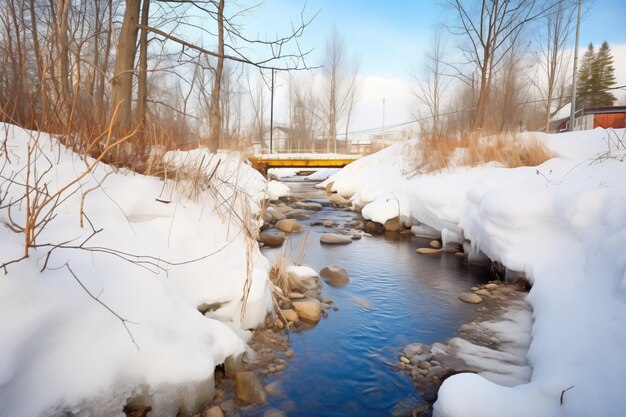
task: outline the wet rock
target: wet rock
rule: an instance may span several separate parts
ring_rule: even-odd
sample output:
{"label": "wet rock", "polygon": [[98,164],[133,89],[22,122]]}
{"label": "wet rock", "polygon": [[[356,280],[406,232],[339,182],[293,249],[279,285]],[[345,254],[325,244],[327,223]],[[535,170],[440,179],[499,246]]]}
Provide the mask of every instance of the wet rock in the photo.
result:
{"label": "wet rock", "polygon": [[500,287],[499,286],[499,285],[494,283],[490,283],[484,286],[488,290],[494,290]]}
{"label": "wet rock", "polygon": [[390,219],[385,222],[384,226],[383,226],[385,231],[397,232],[401,230],[403,226],[397,217],[396,218]]}
{"label": "wet rock", "polygon": [[271,217],[273,222],[286,219],[286,218],[285,214],[281,211],[272,206],[266,208],[265,213],[269,214]]}
{"label": "wet rock", "polygon": [[340,287],[344,286],[348,284],[350,280],[348,274],[346,270],[340,267],[336,266],[328,266],[320,270],[320,275],[325,281],[329,285],[335,287]]}
{"label": "wet rock", "polygon": [[310,218],[309,214],[306,210],[296,209],[298,210],[293,210],[285,214],[288,219],[305,220]]}
{"label": "wet rock", "polygon": [[255,372],[237,372],[235,376],[235,392],[236,398],[246,403],[257,404],[265,403],[267,398],[264,390]]}
{"label": "wet rock", "polygon": [[382,234],[385,230],[383,225],[379,223],[370,221],[368,221],[364,226],[364,231],[368,233],[377,234]]}
{"label": "wet rock", "polygon": [[430,363],[426,361],[421,361],[423,362],[419,362],[418,365],[417,365],[419,369],[424,369],[426,370],[430,368],[431,366],[431,364]]}
{"label": "wet rock", "polygon": [[420,343],[415,343],[408,345],[404,348],[404,350],[405,356],[410,358],[416,355],[421,355],[423,352],[423,345]]}
{"label": "wet rock", "polygon": [[477,291],[481,288],[477,287],[473,286],[475,287],[471,287],[471,291]]}
{"label": "wet rock", "polygon": [[423,247],[425,248],[419,248],[415,251],[419,254],[426,255],[433,255],[442,253],[442,250],[440,249],[429,248]]}
{"label": "wet rock", "polygon": [[336,224],[334,221],[330,220],[325,220],[321,222],[323,226],[327,228],[331,228],[337,225]]}
{"label": "wet rock", "polygon": [[219,405],[220,409],[225,413],[229,414],[233,412],[234,410],[234,401],[235,400],[231,399],[223,402]]}
{"label": "wet rock", "polygon": [[294,310],[299,314],[300,319],[305,320],[311,322],[318,322],[321,317],[321,310],[320,303],[317,299],[311,298],[303,298],[305,299],[295,300],[292,302]]}
{"label": "wet rock", "polygon": [[258,241],[263,243],[266,247],[280,247],[284,243],[285,237],[281,235],[268,232],[262,232],[259,236]]}
{"label": "wet rock", "polygon": [[206,410],[202,415],[202,417],[224,417],[224,414],[222,409],[218,406],[214,406]]}
{"label": "wet rock", "polygon": [[294,220],[288,219],[284,219],[286,220],[281,220],[277,222],[276,221],[275,227],[282,231],[289,233],[293,233],[302,232],[305,228],[300,224]]}
{"label": "wet rock", "polygon": [[301,201],[294,204],[294,207],[307,210],[311,210],[318,211],[322,209],[322,205],[318,203],[312,202],[303,202]]}
{"label": "wet rock", "polygon": [[441,247],[441,242],[440,242],[437,240],[432,240],[430,243],[430,247],[436,249],[440,249]]}
{"label": "wet rock", "polygon": [[263,413],[263,417],[286,417],[286,413],[285,412],[274,408],[270,408]]}
{"label": "wet rock", "polygon": [[475,294],[481,296],[485,297],[489,297],[491,294],[488,290],[484,289],[480,289],[477,291],[475,291]]}
{"label": "wet rock", "polygon": [[347,206],[351,205],[351,201],[337,194],[333,194],[330,198],[331,203],[332,203],[339,206]]}
{"label": "wet rock", "polygon": [[348,244],[352,242],[352,237],[335,233],[323,233],[320,237],[320,242],[327,244]]}
{"label": "wet rock", "polygon": [[261,217],[264,223],[266,224],[273,223],[274,221],[274,219],[271,214],[267,213],[268,212],[263,212],[261,215]]}
{"label": "wet rock", "polygon": [[401,356],[400,359],[401,362],[406,364],[410,364],[410,360],[407,358],[403,356]]}
{"label": "wet rock", "polygon": [[458,298],[463,301],[468,303],[475,304],[481,303],[483,300],[480,296],[474,293],[462,293],[458,295]]}
{"label": "wet rock", "polygon": [[295,310],[291,309],[290,309],[281,310],[281,311],[286,320],[293,322],[298,320],[298,314]]}
{"label": "wet rock", "polygon": [[265,390],[268,395],[273,396],[279,396],[283,394],[284,392],[281,381],[275,381],[271,383],[270,383],[265,386]]}
{"label": "wet rock", "polygon": [[290,358],[292,358],[294,355],[294,353],[292,349],[288,349],[284,354],[285,354],[285,357]]}

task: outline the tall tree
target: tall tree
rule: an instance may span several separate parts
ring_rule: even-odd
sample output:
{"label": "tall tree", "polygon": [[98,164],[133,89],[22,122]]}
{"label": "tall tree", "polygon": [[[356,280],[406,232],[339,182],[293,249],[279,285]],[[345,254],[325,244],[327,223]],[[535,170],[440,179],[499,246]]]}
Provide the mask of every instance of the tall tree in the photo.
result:
{"label": "tall tree", "polygon": [[592,102],[593,106],[612,106],[616,99],[615,95],[609,90],[616,82],[614,73],[613,58],[608,42],[604,41],[597,53],[592,67],[594,76],[596,81],[597,90],[592,93]]}
{"label": "tall tree", "polygon": [[595,49],[593,43],[590,43],[584,55],[583,55],[577,77],[578,77],[576,91],[576,105],[577,109],[591,107],[592,105],[592,98],[593,92],[597,88],[593,85],[597,82],[593,74],[593,65],[595,58]]}

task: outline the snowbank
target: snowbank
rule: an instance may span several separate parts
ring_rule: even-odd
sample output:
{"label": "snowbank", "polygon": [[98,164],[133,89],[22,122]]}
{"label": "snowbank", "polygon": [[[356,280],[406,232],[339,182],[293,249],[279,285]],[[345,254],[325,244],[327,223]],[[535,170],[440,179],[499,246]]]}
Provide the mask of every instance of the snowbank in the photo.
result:
{"label": "snowbank", "polygon": [[[245,350],[246,330],[260,323],[272,306],[267,278],[269,267],[252,236],[259,226],[253,215],[268,186],[261,176],[231,154],[208,155],[204,150],[168,154],[169,162],[178,165],[191,161],[189,173],[197,170],[214,175],[209,183],[204,176],[184,178],[179,169],[175,180],[164,181],[99,164],[77,184],[70,186],[35,241],[41,247],[31,249],[28,259],[8,265],[0,273],[0,329],[4,341],[0,345],[0,416],[21,417],[57,415],[122,415],[122,407],[130,397],[145,396],[152,407],[151,416],[173,416],[180,409],[190,412],[213,395],[213,374],[215,366]],[[26,201],[19,202],[27,182],[32,188],[37,177],[39,191],[52,194],[79,176],[93,160],[85,159],[57,145],[49,136],[0,124],[0,142],[6,141],[7,154],[0,150],[2,161],[0,225],[0,265],[23,256],[25,238],[13,225],[25,225]],[[244,315],[241,301],[247,279],[249,288]],[[28,146],[33,149],[31,171],[26,170]],[[40,218],[44,218],[51,205],[43,210]],[[253,266],[249,271],[247,258]]]}
{"label": "snowbank", "polygon": [[537,136],[559,156],[539,166],[510,169],[493,166],[457,169],[412,176],[409,169],[409,145],[396,145],[352,164],[327,180],[334,181],[333,190],[344,195],[351,195],[354,206],[363,206],[363,216],[382,222],[399,215],[407,225],[423,223],[447,235],[462,234],[473,246],[510,269],[524,272],[533,285],[528,297],[534,312],[533,337],[528,356],[533,372],[530,382],[516,387],[503,387],[474,374],[457,375],[446,380],[440,390],[434,414],[441,417],[470,416],[619,416],[626,407],[626,399],[622,389],[626,367],[626,340],[623,336],[626,320],[626,173],[624,142],[626,134],[624,130],[608,131],[599,129],[592,131]]}

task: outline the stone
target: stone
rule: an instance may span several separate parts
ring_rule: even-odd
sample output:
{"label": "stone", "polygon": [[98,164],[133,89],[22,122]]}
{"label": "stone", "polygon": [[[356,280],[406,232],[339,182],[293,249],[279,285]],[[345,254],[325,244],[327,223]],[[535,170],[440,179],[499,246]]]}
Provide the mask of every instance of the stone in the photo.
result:
{"label": "stone", "polygon": [[401,370],[405,370],[407,368],[407,364],[403,362],[402,361],[399,365],[399,367]]}
{"label": "stone", "polygon": [[431,365],[430,363],[426,361],[421,361],[423,362],[419,362],[417,366],[418,366],[419,369],[427,369],[431,367]]}
{"label": "stone", "polygon": [[320,303],[317,299],[311,298],[303,298],[305,299],[294,300],[292,303],[293,307],[298,314],[300,319],[311,322],[318,322],[321,317],[321,310]]}
{"label": "stone", "polygon": [[491,294],[488,290],[484,289],[480,289],[477,291],[475,291],[475,294],[486,297],[490,296]]}
{"label": "stone", "polygon": [[472,288],[471,286],[471,291],[477,291],[481,288],[477,287],[473,286]]}
{"label": "stone", "polygon": [[279,396],[283,394],[284,392],[281,381],[275,381],[266,385],[265,388],[266,393],[271,396]]}
{"label": "stone", "polygon": [[430,247],[436,249],[440,249],[442,245],[440,244],[442,243],[437,240],[432,240],[430,243]]}
{"label": "stone", "polygon": [[329,244],[348,244],[352,242],[352,237],[335,233],[323,233],[320,237],[320,243]]}
{"label": "stone", "polygon": [[403,227],[398,218],[396,218],[398,217],[387,220],[384,224],[384,230],[387,231],[396,232],[400,231]]}
{"label": "stone", "polygon": [[263,417],[285,417],[287,416],[285,412],[277,409],[275,408],[269,408],[271,409],[267,409],[263,414]]}
{"label": "stone", "polygon": [[267,213],[272,217],[273,221],[277,221],[286,219],[286,218],[285,214],[281,211],[274,207],[271,206],[266,208],[265,212]]}
{"label": "stone", "polygon": [[277,222],[276,221],[275,227],[282,231],[289,233],[293,233],[302,232],[304,229],[304,227],[296,221],[291,219],[285,219]]}
{"label": "stone", "polygon": [[428,374],[428,370],[426,369],[424,369],[418,368],[417,371],[421,376],[426,376]]}
{"label": "stone", "polygon": [[262,232],[259,236],[258,241],[263,243],[266,247],[280,247],[284,243],[285,237],[281,235],[268,232]]}
{"label": "stone", "polygon": [[300,299],[305,297],[304,294],[296,292],[291,292],[288,294],[288,298],[293,299]]}
{"label": "stone", "polygon": [[415,251],[419,254],[426,255],[433,255],[442,253],[442,250],[440,249],[428,248],[424,247],[423,248],[419,248]]}
{"label": "stone", "polygon": [[232,399],[228,400],[227,400],[221,403],[219,406],[224,413],[232,413],[234,410],[234,400]]}
{"label": "stone", "polygon": [[309,213],[308,211],[300,209],[295,209],[297,210],[291,210],[293,211],[287,213],[286,216],[289,219],[305,220],[310,218]]}
{"label": "stone", "polygon": [[378,234],[382,234],[384,231],[384,227],[382,224],[370,221],[368,221],[364,226],[364,231],[370,233]]}
{"label": "stone", "polygon": [[224,414],[222,409],[218,406],[214,406],[206,410],[202,415],[202,417],[224,417]]}
{"label": "stone", "polygon": [[262,219],[265,224],[272,223],[274,222],[274,219],[271,214],[267,213],[268,212],[264,212],[260,215]]}
{"label": "stone", "polygon": [[235,394],[237,399],[246,403],[255,404],[261,404],[266,402],[267,396],[255,372],[237,372],[235,376]]}
{"label": "stone", "polygon": [[458,298],[463,301],[472,304],[477,304],[482,302],[483,300],[480,296],[474,293],[462,293],[458,295]]}
{"label": "stone", "polygon": [[289,350],[286,350],[284,354],[285,354],[285,357],[290,358],[292,358],[294,355],[294,353],[292,349],[287,349]]}
{"label": "stone", "polygon": [[323,226],[327,228],[331,228],[335,226],[337,224],[334,221],[330,220],[324,220],[321,222]]}
{"label": "stone", "polygon": [[499,285],[494,283],[490,283],[484,286],[488,290],[494,290],[500,287],[499,286]]}
{"label": "stone", "polygon": [[334,184],[334,181],[329,181],[326,185],[325,190],[326,194],[332,194],[332,188]]}
{"label": "stone", "polygon": [[282,313],[286,320],[293,322],[298,320],[299,317],[297,312],[295,310],[291,309],[287,309],[285,310],[281,310]]}
{"label": "stone", "polygon": [[348,284],[350,280],[348,274],[346,270],[340,267],[336,266],[328,266],[320,270],[320,275],[325,281],[329,285],[335,287],[340,287],[344,286]]}
{"label": "stone", "polygon": [[294,207],[300,208],[301,209],[318,211],[322,209],[322,205],[318,203],[314,202],[301,202],[294,203]]}
{"label": "stone", "polygon": [[410,360],[407,358],[403,356],[401,356],[400,359],[401,362],[406,364],[410,364]]}
{"label": "stone", "polygon": [[421,355],[423,352],[423,345],[420,343],[415,343],[408,345],[404,348],[404,352],[407,358],[408,357],[412,357],[416,355]]}
{"label": "stone", "polygon": [[340,206],[348,206],[352,204],[353,203],[349,200],[338,194],[335,194],[331,195],[330,200],[333,204]]}

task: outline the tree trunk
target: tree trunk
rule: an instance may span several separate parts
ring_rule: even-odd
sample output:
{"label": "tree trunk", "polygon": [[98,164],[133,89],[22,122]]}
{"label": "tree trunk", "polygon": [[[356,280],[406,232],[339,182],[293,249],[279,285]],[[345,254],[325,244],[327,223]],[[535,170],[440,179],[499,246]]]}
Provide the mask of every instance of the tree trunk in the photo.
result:
{"label": "tree trunk", "polygon": [[106,32],[106,41],[104,49],[104,56],[101,67],[102,73],[96,71],[96,73],[99,78],[96,94],[96,112],[101,118],[100,122],[104,123],[106,116],[104,101],[106,77],[105,76],[108,70],[109,64],[109,57],[112,40],[112,0],[109,0],[107,5],[108,9],[108,29]]}
{"label": "tree trunk", "polygon": [[149,12],[150,0],[143,0],[143,4],[141,14],[141,23],[143,27],[141,31],[139,47],[140,47],[138,82],[137,111],[137,124],[143,127],[146,118],[147,100],[147,67],[148,29],[147,31]]}
{"label": "tree trunk", "polygon": [[129,132],[132,127],[132,77],[134,69],[138,28],[138,21],[140,5],[140,0],[127,0],[122,26],[116,50],[116,58],[113,78],[111,82],[112,86],[112,104],[111,117],[115,109],[119,107],[116,124],[121,134]]}
{"label": "tree trunk", "polygon": [[223,22],[224,18],[223,14],[224,6],[224,0],[219,0],[218,7],[218,16],[217,20],[218,26],[218,51],[217,66],[215,70],[215,74],[211,97],[210,118],[210,127],[209,150],[212,152],[216,152],[220,145],[221,125],[220,102],[220,96],[223,72],[224,56],[224,29]]}
{"label": "tree trunk", "polygon": [[68,23],[69,11],[71,4],[71,0],[58,0],[56,13],[55,38],[55,45],[57,54],[55,61],[55,77],[54,82],[55,92],[54,103],[55,111],[54,115],[57,126],[65,128],[69,122],[70,103],[69,66],[68,29]]}

